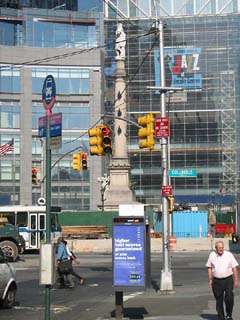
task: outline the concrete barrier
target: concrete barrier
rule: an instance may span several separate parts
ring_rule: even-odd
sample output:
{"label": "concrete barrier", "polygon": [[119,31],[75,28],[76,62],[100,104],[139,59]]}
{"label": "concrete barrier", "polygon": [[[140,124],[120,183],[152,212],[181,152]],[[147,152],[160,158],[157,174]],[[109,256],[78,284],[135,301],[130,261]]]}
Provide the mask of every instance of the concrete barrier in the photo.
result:
{"label": "concrete barrier", "polygon": [[[220,240],[224,242],[225,249],[237,252],[240,252],[240,243],[232,244],[231,238],[213,238],[215,239],[207,238],[189,239],[181,238],[177,238],[175,249],[175,252],[179,252],[184,251],[188,252],[203,251],[209,251],[214,250],[215,244],[216,241]],[[112,239],[93,239],[85,240],[71,239],[67,239],[69,247],[73,249],[77,253],[85,253],[83,252],[89,253],[93,252],[94,253],[112,253]],[[151,252],[162,252],[162,239],[156,238],[151,238]]]}

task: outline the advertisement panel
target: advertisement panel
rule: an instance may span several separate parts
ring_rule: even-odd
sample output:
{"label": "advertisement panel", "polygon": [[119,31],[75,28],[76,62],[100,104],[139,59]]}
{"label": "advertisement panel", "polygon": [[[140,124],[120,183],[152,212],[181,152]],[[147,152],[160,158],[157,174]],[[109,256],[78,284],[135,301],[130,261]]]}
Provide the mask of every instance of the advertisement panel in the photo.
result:
{"label": "advertisement panel", "polygon": [[127,223],[113,224],[113,285],[119,287],[123,287],[127,286],[134,287],[145,286],[145,227],[144,223],[135,223],[136,219],[132,219],[132,223],[128,218],[128,221],[123,221]]}
{"label": "advertisement panel", "polygon": [[[170,87],[179,87],[189,91],[202,89],[202,76],[201,69],[199,61],[200,61],[201,48],[189,47],[170,47],[168,48],[164,48],[164,55],[165,77],[165,86]],[[154,48],[154,58],[155,80],[155,86],[161,86],[160,75],[159,50],[158,48]]]}

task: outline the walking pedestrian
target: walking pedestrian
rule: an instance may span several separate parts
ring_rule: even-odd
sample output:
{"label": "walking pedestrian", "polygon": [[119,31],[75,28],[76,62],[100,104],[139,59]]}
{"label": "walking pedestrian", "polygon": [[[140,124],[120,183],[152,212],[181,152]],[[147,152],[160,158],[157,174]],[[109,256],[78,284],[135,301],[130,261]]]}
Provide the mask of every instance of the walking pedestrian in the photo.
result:
{"label": "walking pedestrian", "polygon": [[[73,262],[73,261],[77,264],[79,264],[79,262],[76,257],[73,253],[69,248],[67,244],[67,241],[66,240],[62,241],[64,242],[66,250],[67,250],[68,258],[69,259]],[[69,270],[69,274],[73,276],[78,280],[81,285],[83,285],[85,283],[85,279],[79,275],[79,274],[74,271],[73,267]]]}
{"label": "walking pedestrian", "polygon": [[69,258],[68,253],[65,246],[64,241],[62,237],[59,237],[57,241],[57,252],[56,250],[57,258],[57,271],[59,276],[60,288],[64,288],[65,286],[65,278],[67,278],[67,280],[70,284],[69,288],[74,286],[73,280],[72,282],[71,277],[69,280],[68,276],[70,273],[72,267],[71,264],[68,263]]}
{"label": "walking pedestrian", "polygon": [[[218,314],[219,320],[233,320],[232,315],[233,308],[234,304],[234,299],[233,288],[238,288],[238,271],[237,269],[238,263],[232,253],[224,250],[224,245],[223,241],[217,241],[215,245],[215,251],[211,252],[207,261],[206,266],[208,269],[209,285],[212,289],[214,296],[216,300],[216,309]],[[224,311],[224,303],[225,301],[226,317]]]}

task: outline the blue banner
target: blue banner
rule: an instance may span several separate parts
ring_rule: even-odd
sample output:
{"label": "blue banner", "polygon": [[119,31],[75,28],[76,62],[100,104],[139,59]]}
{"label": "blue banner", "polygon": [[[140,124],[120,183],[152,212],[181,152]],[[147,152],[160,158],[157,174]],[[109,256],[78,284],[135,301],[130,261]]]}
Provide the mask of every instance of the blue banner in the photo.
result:
{"label": "blue banner", "polygon": [[[187,47],[178,47],[176,48],[173,47],[169,48],[164,48],[164,55],[165,77],[165,87],[176,87],[183,88],[186,90],[191,90],[202,89],[202,76],[200,64],[200,60],[201,48]],[[155,81],[155,86],[161,86],[160,75],[159,49],[155,47],[154,54]]]}
{"label": "blue banner", "polygon": [[131,225],[113,225],[113,282],[114,286],[145,286],[145,269],[144,248],[145,230],[144,225]]}

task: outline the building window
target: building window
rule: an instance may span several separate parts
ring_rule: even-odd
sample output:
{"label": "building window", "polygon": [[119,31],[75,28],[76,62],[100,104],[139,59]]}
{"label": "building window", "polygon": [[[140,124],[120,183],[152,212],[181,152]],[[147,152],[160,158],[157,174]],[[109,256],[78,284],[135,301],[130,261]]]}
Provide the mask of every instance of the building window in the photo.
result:
{"label": "building window", "polygon": [[27,41],[26,45],[33,47],[44,47],[67,48],[88,48],[95,47],[97,42],[96,37],[96,26],[91,24],[82,24],[74,22],[69,23],[63,22],[65,21],[60,22],[40,21],[36,17],[36,21],[27,21],[26,25],[27,31]]}
{"label": "building window", "polygon": [[3,93],[20,93],[20,69],[18,68],[9,67],[4,65],[1,65],[0,68],[0,92]]}
{"label": "building window", "polygon": [[[89,108],[88,104],[78,103],[80,104],[72,105],[57,107],[56,105],[54,108],[54,113],[62,112],[62,129],[65,130],[87,129],[89,128]],[[34,106],[32,112],[32,125],[33,129],[38,129],[39,125],[39,118],[45,116],[45,111],[43,107],[44,106],[38,107]]]}
{"label": "building window", "polygon": [[68,69],[70,68],[55,69],[51,68],[47,69],[37,68],[32,68],[32,89],[33,93],[37,94],[41,94],[44,81],[47,75],[51,74],[55,78],[57,94],[88,94],[89,92],[89,70],[85,69]]}
{"label": "building window", "polygon": [[19,129],[20,127],[20,107],[18,106],[12,106],[4,105],[0,105],[0,128],[5,129]]}
{"label": "building window", "polygon": [[9,46],[21,46],[22,44],[22,22],[16,21],[5,21],[0,19],[0,31],[1,29],[0,36],[0,45]]}

